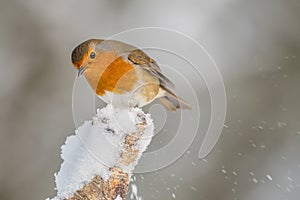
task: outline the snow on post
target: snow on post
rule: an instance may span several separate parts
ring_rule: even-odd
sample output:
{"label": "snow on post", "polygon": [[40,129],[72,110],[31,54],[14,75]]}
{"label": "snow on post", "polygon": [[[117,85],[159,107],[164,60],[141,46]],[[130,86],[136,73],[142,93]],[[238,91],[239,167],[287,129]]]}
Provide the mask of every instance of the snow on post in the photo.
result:
{"label": "snow on post", "polygon": [[122,200],[126,199],[126,195],[131,175],[134,168],[142,154],[150,143],[153,135],[154,126],[151,118],[149,114],[145,114],[141,109],[137,108],[121,109],[108,105],[104,108],[98,110],[96,116],[91,120],[86,122],[75,131],[75,135],[69,136],[62,148],[61,158],[63,159],[60,170],[55,176],[57,195],[53,200],[67,199],[72,200],[93,200],[97,199],[106,200],[111,200],[115,199]]}

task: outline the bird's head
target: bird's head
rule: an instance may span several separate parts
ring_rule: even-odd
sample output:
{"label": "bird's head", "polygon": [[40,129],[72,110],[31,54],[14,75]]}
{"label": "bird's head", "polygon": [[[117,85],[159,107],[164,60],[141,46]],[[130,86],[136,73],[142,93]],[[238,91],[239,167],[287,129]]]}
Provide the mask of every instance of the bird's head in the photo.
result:
{"label": "bird's head", "polygon": [[95,62],[97,55],[96,46],[102,42],[104,40],[94,39],[90,39],[85,41],[80,44],[72,51],[71,58],[73,66],[78,70],[78,76],[79,76],[83,75],[86,69]]}

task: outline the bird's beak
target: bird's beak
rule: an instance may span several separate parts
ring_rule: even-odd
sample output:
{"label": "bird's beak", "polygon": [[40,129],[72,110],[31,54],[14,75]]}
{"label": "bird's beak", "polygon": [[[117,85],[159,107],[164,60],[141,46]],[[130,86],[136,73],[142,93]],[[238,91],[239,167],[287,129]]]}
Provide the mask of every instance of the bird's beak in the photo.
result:
{"label": "bird's beak", "polygon": [[87,69],[87,66],[81,66],[78,71],[78,77],[81,77],[86,69]]}

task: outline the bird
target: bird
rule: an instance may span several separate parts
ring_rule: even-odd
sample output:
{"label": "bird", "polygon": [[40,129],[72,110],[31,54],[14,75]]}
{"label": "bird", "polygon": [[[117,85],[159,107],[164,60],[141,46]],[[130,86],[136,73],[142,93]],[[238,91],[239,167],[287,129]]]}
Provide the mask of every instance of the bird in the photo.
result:
{"label": "bird", "polygon": [[159,99],[166,108],[171,111],[175,111],[181,109],[191,109],[191,106],[183,99],[177,96],[172,90],[174,88],[174,84],[162,72],[157,62],[140,49],[132,45],[116,40],[94,39],[88,39],[75,47],[71,54],[71,60],[73,65],[78,71],[78,77],[84,76],[91,87],[98,97],[108,104],[118,107],[142,107],[150,103],[156,99]]}

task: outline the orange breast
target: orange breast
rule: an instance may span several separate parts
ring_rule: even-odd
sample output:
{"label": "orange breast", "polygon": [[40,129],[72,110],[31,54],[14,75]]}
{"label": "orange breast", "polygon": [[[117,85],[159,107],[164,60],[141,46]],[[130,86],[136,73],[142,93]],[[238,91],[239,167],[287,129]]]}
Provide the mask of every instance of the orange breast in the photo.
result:
{"label": "orange breast", "polygon": [[89,68],[86,71],[85,76],[89,83],[91,87],[95,90],[96,94],[100,95],[100,96],[104,95],[105,91],[113,92],[119,94],[123,94],[129,91],[131,91],[137,82],[138,78],[136,73],[133,67],[129,62],[130,61],[125,60],[121,57],[117,57],[116,53],[112,52],[105,52],[99,56],[94,62],[90,64]]}

